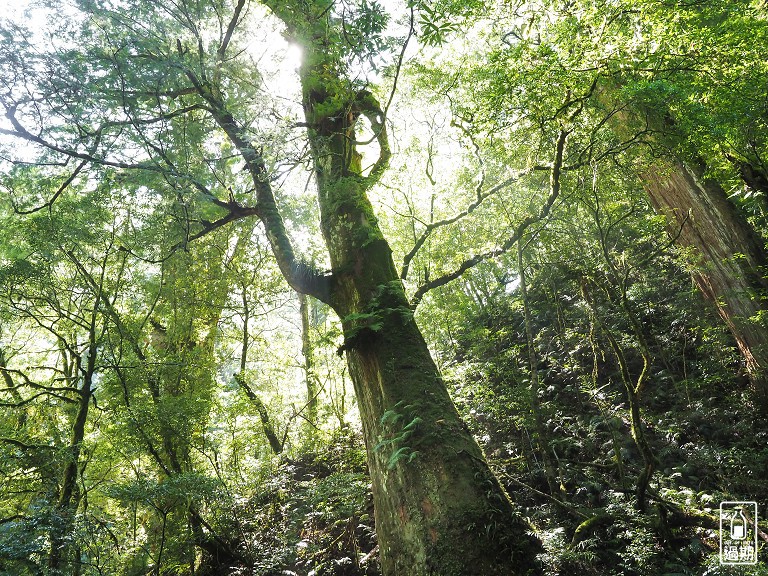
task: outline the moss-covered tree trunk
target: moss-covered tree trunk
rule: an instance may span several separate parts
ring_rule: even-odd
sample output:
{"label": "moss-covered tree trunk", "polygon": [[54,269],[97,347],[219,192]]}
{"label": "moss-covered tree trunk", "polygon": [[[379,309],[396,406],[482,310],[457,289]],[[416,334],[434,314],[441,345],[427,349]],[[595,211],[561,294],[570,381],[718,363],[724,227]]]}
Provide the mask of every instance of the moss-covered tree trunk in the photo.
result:
{"label": "moss-covered tree trunk", "polygon": [[744,217],[728,199],[726,193],[718,183],[704,178],[701,169],[692,168],[678,160],[659,158],[652,167],[641,171],[640,176],[652,204],[656,211],[667,216],[670,233],[678,238],[678,245],[693,249],[700,262],[693,275],[695,282],[704,295],[716,305],[719,314],[733,335],[744,359],[757,401],[763,410],[768,410],[768,306],[765,297],[768,286],[765,276],[766,256],[760,240]]}
{"label": "moss-covered tree trunk", "polygon": [[[518,575],[535,573],[534,558],[537,545],[489,468],[478,445],[457,412],[414,319],[391,258],[388,244],[382,239],[345,245],[330,243],[338,267],[350,266],[349,272],[339,276],[332,304],[344,320],[345,348],[361,416],[372,482],[383,575]],[[330,217],[329,230],[337,230],[346,223],[364,221],[371,216],[367,210],[350,210]],[[367,235],[379,229],[369,220]]]}
{"label": "moss-covered tree trunk", "polygon": [[[362,418],[374,495],[376,526],[380,547],[383,575],[518,575],[536,573],[533,561],[537,543],[526,533],[527,526],[515,513],[506,495],[489,469],[482,453],[456,411],[413,318],[391,314],[383,322],[381,330],[348,350],[347,355]],[[394,295],[386,304],[406,304]]]}
{"label": "moss-covered tree trunk", "polygon": [[[415,320],[388,246],[366,194],[386,167],[390,155],[383,110],[373,95],[346,80],[337,42],[341,37],[325,2],[268,2],[274,13],[286,24],[288,36],[303,47],[303,61],[299,72],[307,129],[317,182],[322,232],[329,252],[332,273],[321,290],[315,281],[313,295],[327,302],[342,319],[347,359],[361,414],[372,482],[382,570],[385,576],[518,575],[534,573],[538,542],[527,533],[527,528],[489,468],[480,449],[455,408]],[[378,159],[366,170],[356,140],[356,127],[362,118],[367,119],[378,147]],[[275,232],[272,245],[278,261],[289,251]],[[302,279],[290,270],[286,278],[301,287]],[[252,167],[256,180],[263,179],[263,168]],[[278,230],[281,224],[274,218],[266,230]],[[270,193],[264,188],[260,203]]]}
{"label": "moss-covered tree trunk", "polygon": [[[301,0],[269,0],[265,2],[286,27],[285,35],[304,49],[299,73],[306,124],[318,194],[321,226],[331,265],[331,274],[321,274],[296,257],[270,183],[270,177],[260,147],[253,142],[246,126],[233,114],[216,74],[204,75],[189,67],[184,73],[241,157],[254,183],[256,205],[246,209],[232,200],[224,205],[230,211],[224,222],[255,214],[261,221],[281,272],[292,288],[329,304],[343,321],[344,349],[358,400],[368,454],[383,575],[393,576],[523,575],[537,573],[535,558],[539,546],[490,469],[480,449],[456,411],[420,331],[367,194],[387,166],[390,155],[384,113],[374,95],[346,78],[343,49],[347,37],[332,3]],[[369,144],[378,148],[377,160],[365,168],[359,146]],[[365,118],[374,136],[358,143],[356,133],[360,121]],[[236,27],[244,3],[240,1],[228,30]]]}

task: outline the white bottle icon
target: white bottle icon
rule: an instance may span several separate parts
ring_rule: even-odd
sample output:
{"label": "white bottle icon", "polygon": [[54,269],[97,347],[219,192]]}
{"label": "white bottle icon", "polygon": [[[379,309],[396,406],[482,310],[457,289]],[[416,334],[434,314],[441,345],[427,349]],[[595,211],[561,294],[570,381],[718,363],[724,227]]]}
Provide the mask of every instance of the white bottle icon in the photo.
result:
{"label": "white bottle icon", "polygon": [[747,536],[747,520],[741,508],[734,510],[730,518],[730,535],[733,540],[744,540]]}

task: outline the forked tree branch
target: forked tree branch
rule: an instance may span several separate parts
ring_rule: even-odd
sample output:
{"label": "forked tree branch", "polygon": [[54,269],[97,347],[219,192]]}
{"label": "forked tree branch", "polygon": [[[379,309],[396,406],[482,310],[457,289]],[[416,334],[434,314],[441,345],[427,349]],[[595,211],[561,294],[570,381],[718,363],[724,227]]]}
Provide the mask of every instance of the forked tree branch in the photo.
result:
{"label": "forked tree branch", "polygon": [[[247,133],[227,107],[216,87],[199,78],[189,69],[183,70],[190,81],[197,89],[199,94],[207,103],[214,119],[241,155],[253,182],[256,194],[256,206],[252,208],[253,212],[263,223],[271,248],[282,274],[290,286],[298,292],[310,295],[324,302],[328,302],[332,277],[318,273],[310,265],[296,257],[294,250],[271,187],[262,153],[250,140]],[[225,217],[217,222],[222,225],[235,218]]]}
{"label": "forked tree branch", "polygon": [[511,235],[499,247],[475,255],[464,260],[457,268],[422,285],[417,289],[411,300],[411,307],[415,309],[428,291],[444,285],[458,278],[471,268],[484,261],[498,256],[508,251],[523,235],[531,225],[545,219],[549,214],[560,193],[561,187],[561,175],[563,168],[563,161],[566,141],[570,131],[561,129],[556,145],[555,156],[550,175],[550,192],[547,199],[538,214],[529,215],[518,224]]}
{"label": "forked tree branch", "polygon": [[439,228],[450,225],[469,215],[477,208],[488,198],[515,182],[531,171],[525,171],[514,175],[493,186],[484,192],[479,192],[474,201],[470,204],[462,211],[450,217],[436,221],[427,224],[411,250],[404,257],[400,275],[401,279],[406,280],[412,261],[432,233]]}
{"label": "forked tree branch", "polygon": [[[29,131],[17,118],[17,105],[7,108],[5,114],[13,129],[0,129],[0,133],[23,139],[56,153],[82,161],[48,201],[30,211],[36,211],[51,205],[72,182],[88,163],[128,170],[144,170],[188,181],[214,204],[226,211],[225,215],[212,222],[202,221],[202,228],[174,247],[178,249],[188,241],[196,239],[231,222],[253,215],[257,216],[263,223],[274,254],[283,275],[292,288],[323,301],[328,301],[330,276],[319,274],[309,265],[296,257],[271,187],[262,154],[250,141],[245,131],[226,107],[223,99],[208,79],[197,77],[191,70],[182,68],[196,92],[206,102],[191,105],[148,119],[119,122],[111,121],[101,126],[92,134],[97,145],[104,131],[112,127],[145,125],[168,120],[199,109],[209,112],[237,149],[244,161],[254,183],[257,200],[255,208],[242,206],[231,199],[226,201],[219,198],[205,186],[188,175],[179,172],[173,165],[163,166],[153,161],[128,162],[98,157],[95,149],[84,151],[55,144]],[[379,177],[388,163],[390,152],[383,114],[377,101],[371,98],[360,101],[361,110],[370,121],[380,146],[380,156],[368,177],[373,181]],[[225,52],[246,2],[241,0],[223,38],[221,47]]]}

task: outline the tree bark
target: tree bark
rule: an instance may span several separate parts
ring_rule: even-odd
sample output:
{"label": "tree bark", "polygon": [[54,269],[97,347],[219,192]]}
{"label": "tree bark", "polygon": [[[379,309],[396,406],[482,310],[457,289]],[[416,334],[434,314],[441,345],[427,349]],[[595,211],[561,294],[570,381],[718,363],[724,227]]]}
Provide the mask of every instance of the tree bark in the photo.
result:
{"label": "tree bark", "polygon": [[729,200],[726,192],[718,182],[705,177],[706,167],[702,162],[685,162],[674,150],[674,121],[663,111],[644,109],[642,103],[616,104],[611,86],[597,91],[597,99],[610,110],[608,115],[613,131],[629,141],[636,140],[640,137],[654,149],[659,148],[664,151],[638,169],[637,174],[655,211],[667,217],[667,228],[680,247],[691,249],[698,261],[692,277],[703,295],[715,305],[718,313],[732,334],[743,358],[757,407],[764,412],[768,411],[768,302],[765,298],[768,282],[766,275],[768,260],[762,241],[743,215]]}
{"label": "tree bark", "polygon": [[[299,73],[309,140],[317,182],[322,232],[328,249],[332,271],[325,300],[341,318],[345,340],[343,345],[358,402],[367,450],[383,575],[392,576],[520,575],[537,573],[535,558],[539,546],[485,461],[484,455],[456,410],[413,316],[412,309],[366,193],[385,169],[390,155],[383,110],[370,91],[356,89],[344,76],[337,48],[330,44],[329,28],[333,25],[325,7],[291,2],[267,2],[271,9],[286,25],[292,40],[301,44],[305,54]],[[379,158],[366,172],[355,140],[357,121],[367,117],[379,148]]]}
{"label": "tree bark", "polygon": [[[456,411],[413,318],[391,314],[379,331],[347,350],[347,358],[360,409],[373,487],[376,527],[380,545],[383,575],[508,575],[536,573],[533,558],[538,547],[486,463],[483,454]],[[400,306],[408,305],[403,295]]]}
{"label": "tree bark", "polygon": [[718,313],[733,335],[745,362],[757,403],[763,411],[768,410],[768,327],[766,320],[768,305],[764,298],[768,285],[765,277],[766,255],[761,242],[744,217],[728,199],[726,193],[718,183],[703,177],[703,169],[690,167],[676,159],[658,158],[652,167],[643,169],[639,174],[652,205],[657,212],[666,216],[671,234],[678,235],[678,245],[694,249],[700,260],[693,277],[701,292],[716,306]]}
{"label": "tree bark", "polygon": [[765,169],[756,162],[752,162],[748,160],[742,160],[730,154],[725,155],[738,171],[742,180],[748,187],[757,192],[761,193],[760,197],[764,209],[768,204],[768,198],[765,197],[768,192],[768,174]]}
{"label": "tree bark", "polygon": [[310,304],[308,295],[298,293],[301,322],[302,355],[304,360],[303,369],[305,374],[306,394],[306,419],[309,425],[307,429],[309,436],[313,437],[318,425],[318,408],[319,408],[317,379],[314,371],[313,354],[311,334]]}
{"label": "tree bark", "polygon": [[7,368],[7,362],[4,349],[0,348],[0,375],[5,385],[5,391],[9,392],[14,402],[19,405],[19,410],[17,418],[16,430],[22,430],[26,425],[28,417],[27,407],[23,403],[23,399],[16,386],[10,373]]}

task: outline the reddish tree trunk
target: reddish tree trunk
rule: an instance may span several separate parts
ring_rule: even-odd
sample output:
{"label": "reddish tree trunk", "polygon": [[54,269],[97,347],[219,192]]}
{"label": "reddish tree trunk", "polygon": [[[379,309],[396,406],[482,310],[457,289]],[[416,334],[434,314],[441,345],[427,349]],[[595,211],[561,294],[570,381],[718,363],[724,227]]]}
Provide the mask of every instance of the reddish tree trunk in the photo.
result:
{"label": "reddish tree trunk", "polygon": [[702,177],[702,170],[689,167],[677,160],[659,159],[654,165],[641,171],[640,176],[652,204],[656,211],[667,216],[670,234],[678,237],[678,245],[695,250],[698,266],[693,276],[700,290],[716,307],[719,314],[732,333],[744,359],[757,401],[763,410],[768,409],[768,326],[765,315],[768,308],[764,299],[768,285],[765,277],[766,255],[761,242],[749,224],[728,199],[720,184]]}

